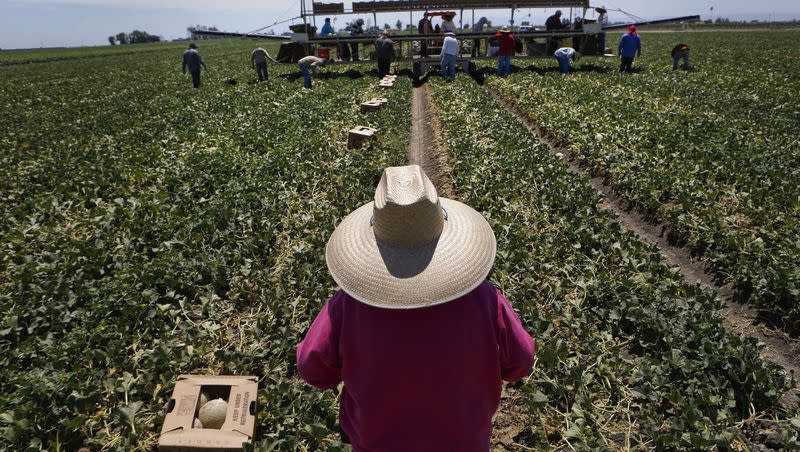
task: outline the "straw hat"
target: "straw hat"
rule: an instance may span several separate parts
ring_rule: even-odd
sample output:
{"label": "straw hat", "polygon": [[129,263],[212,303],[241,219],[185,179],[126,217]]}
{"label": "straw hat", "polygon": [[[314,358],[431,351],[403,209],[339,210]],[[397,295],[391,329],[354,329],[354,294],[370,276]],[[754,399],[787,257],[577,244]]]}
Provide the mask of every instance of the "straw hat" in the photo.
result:
{"label": "straw hat", "polygon": [[506,26],[504,26],[500,28],[499,32],[502,33],[510,33],[510,29]]}
{"label": "straw hat", "polygon": [[493,231],[487,222],[477,211],[457,201],[439,197],[433,184],[418,165],[386,168],[375,192],[374,201],[364,205],[348,215],[331,235],[326,248],[326,262],[333,279],[349,295],[366,304],[388,309],[415,309],[445,303],[456,299],[470,292],[486,279],[496,256],[496,241]]}

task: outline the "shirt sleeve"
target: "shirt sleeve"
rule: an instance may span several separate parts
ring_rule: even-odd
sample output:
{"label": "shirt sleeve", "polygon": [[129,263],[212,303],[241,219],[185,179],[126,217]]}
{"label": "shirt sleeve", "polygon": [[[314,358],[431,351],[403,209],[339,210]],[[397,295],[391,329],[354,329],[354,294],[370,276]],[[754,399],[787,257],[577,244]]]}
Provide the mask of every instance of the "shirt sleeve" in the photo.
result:
{"label": "shirt sleeve", "polygon": [[497,289],[497,296],[500,352],[501,362],[501,378],[506,381],[516,381],[528,375],[531,371],[535,354],[535,346],[533,338],[525,331],[519,318],[514,310],[504,296]]}
{"label": "shirt sleeve", "polygon": [[322,390],[332,389],[342,381],[342,365],[339,353],[340,317],[337,313],[341,300],[338,293],[328,301],[314,320],[304,340],[297,345],[297,362],[298,372],[301,378],[308,383]]}

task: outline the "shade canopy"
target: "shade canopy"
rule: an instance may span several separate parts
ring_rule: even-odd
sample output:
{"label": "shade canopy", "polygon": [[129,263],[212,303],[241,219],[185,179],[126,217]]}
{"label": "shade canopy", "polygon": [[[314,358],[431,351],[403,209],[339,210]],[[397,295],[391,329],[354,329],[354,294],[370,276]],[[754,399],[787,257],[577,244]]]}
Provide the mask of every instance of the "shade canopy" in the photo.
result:
{"label": "shade canopy", "polygon": [[[500,9],[523,8],[557,8],[562,7],[590,8],[589,0],[376,0],[374,1],[357,1],[352,3],[352,12],[397,12],[420,11],[439,9]],[[331,3],[313,2],[313,14],[345,13],[344,3]]]}

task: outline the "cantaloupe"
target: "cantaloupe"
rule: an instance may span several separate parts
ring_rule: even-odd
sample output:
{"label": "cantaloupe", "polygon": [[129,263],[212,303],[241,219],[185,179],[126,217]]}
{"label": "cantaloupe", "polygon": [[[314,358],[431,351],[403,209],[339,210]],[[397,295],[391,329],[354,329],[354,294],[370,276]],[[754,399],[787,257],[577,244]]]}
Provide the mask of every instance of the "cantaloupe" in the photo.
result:
{"label": "cantaloupe", "polygon": [[193,422],[193,424],[192,428],[197,429],[202,429],[204,428],[202,423],[199,418],[195,418]]}
{"label": "cantaloupe", "polygon": [[217,429],[221,428],[225,421],[228,405],[222,398],[209,401],[203,405],[200,409],[198,417],[202,425],[207,429]]}
{"label": "cantaloupe", "polygon": [[195,414],[199,413],[200,408],[204,405],[209,401],[209,397],[208,394],[203,391],[201,391],[199,395],[196,407],[196,409]]}

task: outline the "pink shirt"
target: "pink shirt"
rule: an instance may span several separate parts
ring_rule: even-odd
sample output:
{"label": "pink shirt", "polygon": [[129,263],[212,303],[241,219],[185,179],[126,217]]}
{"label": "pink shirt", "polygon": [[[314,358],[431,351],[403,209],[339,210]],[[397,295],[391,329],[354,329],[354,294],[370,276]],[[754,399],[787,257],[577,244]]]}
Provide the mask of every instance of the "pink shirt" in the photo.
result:
{"label": "pink shirt", "polygon": [[510,304],[494,286],[485,282],[468,294],[448,303],[420,309],[394,310],[373,307],[360,302],[340,290],[324,306],[297,349],[298,372],[305,381],[323,390],[332,388],[344,381],[340,410],[340,423],[356,451],[488,451],[490,446],[491,419],[499,404],[503,380],[514,381],[529,375],[535,351],[533,339],[528,335]]}

